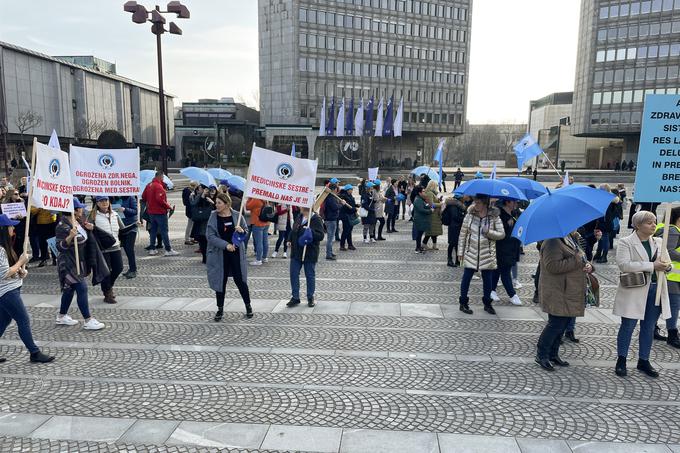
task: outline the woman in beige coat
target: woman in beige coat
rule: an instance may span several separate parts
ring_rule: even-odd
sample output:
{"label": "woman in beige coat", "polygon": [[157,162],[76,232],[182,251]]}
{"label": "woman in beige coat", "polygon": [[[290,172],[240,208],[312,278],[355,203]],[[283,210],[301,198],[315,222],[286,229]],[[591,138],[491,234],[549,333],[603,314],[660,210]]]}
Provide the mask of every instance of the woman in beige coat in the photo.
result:
{"label": "woman in beige coat", "polygon": [[553,365],[568,366],[568,362],[562,360],[559,356],[559,348],[562,338],[571,318],[584,316],[585,304],[586,274],[593,272],[593,268],[585,259],[579,248],[576,233],[563,238],[549,239],[544,241],[541,246],[540,257],[539,299],[542,308],[548,315],[548,322],[538,340],[536,362],[543,368],[549,371],[554,371]]}
{"label": "woman in beige coat", "polygon": [[[672,269],[671,261],[667,250],[662,247],[662,238],[653,238],[656,228],[656,216],[648,211],[639,211],[632,218],[634,233],[619,240],[616,252],[616,259],[621,273],[644,273],[646,284],[638,287],[625,287],[619,282],[615,299],[613,314],[621,317],[621,324],[617,338],[617,346],[618,358],[615,369],[616,374],[622,377],[627,375],[626,362],[633,332],[639,319],[640,323],[639,344],[639,357],[637,368],[651,377],[658,377],[659,373],[651,366],[649,359],[656,322],[661,311],[664,319],[670,318],[670,306],[666,279],[662,278],[660,283],[657,282],[657,272],[666,272]],[[661,289],[660,305],[656,305],[656,295],[658,285]]]}
{"label": "woman in beige coat", "polygon": [[493,271],[497,268],[496,253],[496,241],[501,240],[505,237],[505,233],[498,208],[489,206],[489,197],[484,195],[476,195],[473,204],[469,207],[461,228],[458,245],[458,258],[464,268],[461,284],[461,292],[459,302],[461,311],[467,314],[473,313],[469,306],[468,290],[473,276],[477,271],[481,271],[483,286],[483,298],[484,310],[490,314],[495,314],[491,297]]}
{"label": "woman in beige coat", "polygon": [[426,248],[429,239],[432,239],[432,250],[438,250],[437,241],[438,236],[443,235],[443,229],[441,215],[441,208],[442,202],[438,195],[439,188],[437,182],[433,181],[429,181],[427,187],[423,193],[423,197],[430,206],[434,208],[431,214],[430,229],[425,234],[423,245]]}

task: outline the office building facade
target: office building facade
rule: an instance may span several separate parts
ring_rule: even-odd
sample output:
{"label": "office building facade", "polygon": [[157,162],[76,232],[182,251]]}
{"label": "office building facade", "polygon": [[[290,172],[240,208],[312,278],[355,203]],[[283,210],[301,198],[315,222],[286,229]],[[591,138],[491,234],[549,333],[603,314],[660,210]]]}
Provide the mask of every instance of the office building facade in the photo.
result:
{"label": "office building facade", "polygon": [[636,159],[639,142],[644,99],[646,94],[677,94],[680,89],[680,0],[613,1],[609,0],[583,0],[581,6],[578,55],[572,116],[573,134],[580,136],[614,137],[624,139],[623,159]]}
{"label": "office building facade", "polygon": [[[397,152],[414,154],[424,144],[423,139],[459,135],[464,131],[467,94],[472,0],[451,1],[359,0],[259,0],[260,90],[261,123],[266,129],[267,145],[275,148],[285,142],[285,137],[305,136],[311,157],[316,149],[334,156],[343,153],[341,138],[322,138],[329,143],[316,145],[324,96],[328,109],[335,98],[335,115],[344,97],[347,106],[353,97],[355,110],[363,97],[365,104],[373,96],[376,110],[380,98],[393,99],[395,115],[400,99],[404,99],[404,137],[399,140],[370,140],[371,147],[382,151],[374,157],[395,158]],[[351,164],[350,159],[327,160],[319,154],[320,165]],[[354,139],[362,148],[367,140]]]}

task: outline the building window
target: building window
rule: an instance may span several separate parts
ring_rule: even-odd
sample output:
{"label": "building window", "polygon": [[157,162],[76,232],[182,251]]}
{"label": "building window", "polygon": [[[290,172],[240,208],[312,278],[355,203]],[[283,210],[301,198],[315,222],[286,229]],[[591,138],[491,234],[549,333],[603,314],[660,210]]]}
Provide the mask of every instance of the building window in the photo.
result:
{"label": "building window", "polygon": [[598,92],[594,92],[593,95],[593,99],[592,104],[595,105],[600,105],[602,98],[602,93]]}
{"label": "building window", "polygon": [[601,51],[597,51],[596,56],[596,62],[604,62],[605,60],[605,51],[603,50],[599,50]]}
{"label": "building window", "polygon": [[299,70],[302,71],[306,71],[307,69],[307,62],[306,58],[300,58],[299,61]]}
{"label": "building window", "polygon": [[299,13],[299,21],[302,22],[306,22],[307,20],[307,10],[302,8],[300,8]]}
{"label": "building window", "polygon": [[301,105],[300,112],[300,117],[303,118],[307,118],[307,106],[305,105]]}

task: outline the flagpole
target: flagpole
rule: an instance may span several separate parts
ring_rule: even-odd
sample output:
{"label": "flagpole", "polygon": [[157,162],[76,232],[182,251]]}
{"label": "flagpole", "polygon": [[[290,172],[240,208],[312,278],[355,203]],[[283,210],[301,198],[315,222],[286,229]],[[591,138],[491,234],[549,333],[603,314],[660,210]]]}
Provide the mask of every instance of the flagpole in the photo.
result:
{"label": "flagpole", "polygon": [[543,150],[543,154],[546,158],[550,164],[551,166],[556,172],[561,179],[563,177],[560,173],[559,171],[554,165],[547,154]]}
{"label": "flagpole", "polygon": [[33,144],[33,149],[31,161],[32,161],[30,173],[29,178],[30,185],[29,189],[27,205],[27,211],[24,240],[23,250],[23,254],[27,254],[27,250],[29,245],[30,221],[31,213],[33,190],[35,170],[36,159],[37,149],[37,139],[38,138],[34,137]]}
{"label": "flagpole", "polygon": [[[79,276],[81,272],[80,268],[79,253],[78,241],[78,237],[77,233],[74,239],[74,248],[75,254],[76,268],[76,272]],[[74,212],[72,212],[71,215],[72,227],[77,229],[76,224],[76,220]]]}

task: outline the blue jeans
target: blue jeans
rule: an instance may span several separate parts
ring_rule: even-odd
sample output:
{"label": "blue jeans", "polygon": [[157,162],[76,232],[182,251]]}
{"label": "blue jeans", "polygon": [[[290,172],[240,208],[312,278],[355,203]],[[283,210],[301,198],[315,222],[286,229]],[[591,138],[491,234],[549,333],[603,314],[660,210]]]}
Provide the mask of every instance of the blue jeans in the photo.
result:
{"label": "blue jeans", "polygon": [[[655,306],[655,300],[657,284],[652,282],[648,293],[644,317],[640,324],[639,343],[639,358],[643,360],[649,360],[649,356],[651,351],[655,326],[660,313],[660,307]],[[620,327],[617,338],[617,352],[619,357],[627,357],[633,333],[638,321],[638,319],[622,318]]]}
{"label": "blue jeans", "polygon": [[510,299],[516,295],[516,291],[514,289],[511,272],[512,266],[506,266],[504,267],[500,267],[493,271],[492,286],[492,290],[496,291],[498,285],[499,279],[501,280],[505,289]]}
{"label": "blue jeans", "polygon": [[671,318],[666,320],[666,324],[667,330],[672,330],[677,329],[678,314],[680,309],[680,294],[669,294],[670,304]]}
{"label": "blue jeans", "polygon": [[607,259],[608,252],[610,247],[609,237],[609,233],[603,232],[601,238],[598,243],[598,249],[596,255],[603,259]]}
{"label": "blue jeans", "polygon": [[559,357],[559,351],[560,341],[568,325],[573,318],[567,317],[557,316],[549,314],[547,323],[539,338],[537,346],[537,358],[547,360]]}
{"label": "blue jeans", "polygon": [[[469,300],[468,295],[470,284],[473,276],[477,271],[471,268],[465,268],[463,274],[461,282],[461,286],[460,303],[468,303]],[[492,300],[490,296],[492,289],[493,270],[482,270],[481,274],[483,285],[483,299],[484,304],[490,304]]]}
{"label": "blue jeans", "polygon": [[150,247],[153,247],[155,244],[156,236],[160,234],[166,251],[170,251],[171,247],[168,232],[168,218],[166,214],[150,214],[151,223],[150,232]]}
{"label": "blue jeans", "polygon": [[315,290],[315,269],[316,263],[308,262],[302,263],[299,259],[292,258],[290,261],[290,277],[292,293],[292,297],[296,299],[300,299],[300,271],[304,265],[304,269],[307,287],[307,297],[309,298],[314,296]]}
{"label": "blue jeans", "polygon": [[576,317],[571,317],[568,323],[566,328],[566,332],[574,332],[576,323]]}
{"label": "blue jeans", "polygon": [[21,298],[19,287],[6,293],[0,297],[0,335],[1,337],[12,320],[16,322],[19,336],[29,352],[34,353],[39,351],[38,347],[34,342],[31,331],[29,316]]}
{"label": "blue jeans", "polygon": [[337,230],[337,221],[325,221],[326,231],[326,239],[327,237],[326,246],[326,258],[333,257],[333,248],[332,248],[335,237],[335,234]]}
{"label": "blue jeans", "polygon": [[268,233],[269,225],[265,226],[253,226],[253,230],[252,235],[254,240],[255,252],[257,261],[262,261],[263,259],[268,257]]}
{"label": "blue jeans", "polygon": [[72,301],[74,292],[77,294],[77,301],[78,307],[84,319],[89,319],[91,315],[90,316],[88,301],[88,293],[86,280],[71,285],[62,292],[61,301],[61,305],[59,313],[63,315],[67,314]]}

